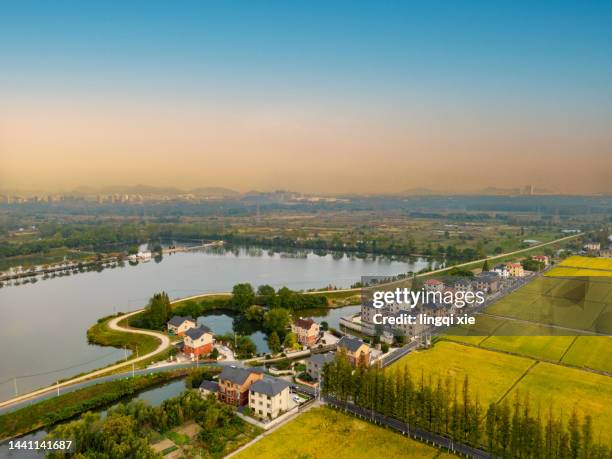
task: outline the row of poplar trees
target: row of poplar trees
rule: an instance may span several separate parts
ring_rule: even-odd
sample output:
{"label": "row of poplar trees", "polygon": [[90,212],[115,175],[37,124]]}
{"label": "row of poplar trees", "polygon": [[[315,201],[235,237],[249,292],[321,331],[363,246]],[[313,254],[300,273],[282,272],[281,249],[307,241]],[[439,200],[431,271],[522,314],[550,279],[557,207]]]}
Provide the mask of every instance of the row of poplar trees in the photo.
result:
{"label": "row of poplar trees", "polygon": [[463,381],[457,381],[450,377],[433,379],[422,374],[415,381],[406,367],[395,371],[385,371],[376,367],[369,368],[365,365],[352,366],[343,352],[339,352],[335,360],[324,367],[322,393],[397,420],[478,448],[487,449],[494,457],[511,458],[558,458],[589,459],[612,458],[612,450],[602,442],[609,441],[607,432],[595,432],[590,415],[580,419],[575,411],[565,420],[562,413],[557,413],[552,404],[544,411],[532,408],[527,394],[522,397],[517,393],[512,402],[492,403],[487,408],[483,407],[470,388],[467,375]]}

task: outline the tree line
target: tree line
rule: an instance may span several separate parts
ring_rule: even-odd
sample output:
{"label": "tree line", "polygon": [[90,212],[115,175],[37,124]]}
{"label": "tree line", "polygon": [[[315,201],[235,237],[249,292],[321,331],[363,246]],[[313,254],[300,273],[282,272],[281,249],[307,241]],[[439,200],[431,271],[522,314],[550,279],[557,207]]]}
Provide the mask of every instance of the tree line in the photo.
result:
{"label": "tree line", "polygon": [[461,383],[450,377],[433,379],[422,374],[415,381],[406,367],[396,371],[385,371],[376,367],[368,368],[361,364],[355,369],[349,362],[344,353],[340,352],[335,360],[324,367],[322,393],[380,414],[475,447],[486,448],[494,457],[515,458],[601,459],[611,457],[612,451],[607,445],[608,439],[595,435],[590,414],[581,419],[575,411],[566,419],[556,411],[552,401],[546,412],[531,405],[528,394],[521,397],[517,392],[512,404],[506,399],[500,404],[491,403],[486,410],[471,391],[468,376]]}

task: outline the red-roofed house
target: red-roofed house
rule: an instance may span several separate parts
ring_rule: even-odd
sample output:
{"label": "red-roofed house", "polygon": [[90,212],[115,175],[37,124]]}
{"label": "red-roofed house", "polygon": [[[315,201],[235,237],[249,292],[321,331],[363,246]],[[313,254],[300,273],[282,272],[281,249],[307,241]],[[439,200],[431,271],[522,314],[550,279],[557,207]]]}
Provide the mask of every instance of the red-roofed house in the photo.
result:
{"label": "red-roofed house", "polygon": [[291,325],[292,332],[296,334],[297,339],[300,344],[308,346],[314,346],[317,340],[319,333],[320,328],[318,324],[311,319],[306,319],[300,318]]}
{"label": "red-roofed house", "polygon": [[540,262],[544,264],[544,267],[548,267],[549,263],[549,259],[548,256],[544,255],[535,255],[531,257],[534,260]]}
{"label": "red-roofed house", "polygon": [[505,264],[511,277],[523,277],[524,275],[524,271],[523,266],[519,263],[507,263]]}
{"label": "red-roofed house", "polygon": [[444,283],[439,280],[435,279],[429,279],[424,282],[424,286],[427,291],[436,291],[441,292],[445,287]]}

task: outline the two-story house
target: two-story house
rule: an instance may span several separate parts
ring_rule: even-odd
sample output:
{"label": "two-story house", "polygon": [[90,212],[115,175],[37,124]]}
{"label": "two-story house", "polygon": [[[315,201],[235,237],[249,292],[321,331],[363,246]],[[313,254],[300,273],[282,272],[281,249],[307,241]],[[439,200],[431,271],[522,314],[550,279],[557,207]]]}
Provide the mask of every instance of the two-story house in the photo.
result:
{"label": "two-story house", "polygon": [[477,275],[474,279],[472,285],[476,291],[481,291],[487,293],[493,293],[499,290],[499,282],[500,276],[495,272],[489,271],[487,272],[483,272]]}
{"label": "two-story house", "polygon": [[311,319],[298,318],[291,326],[292,331],[296,336],[299,343],[306,346],[311,347],[315,345],[318,338],[320,328],[318,324]]}
{"label": "two-story house", "polygon": [[325,364],[332,362],[335,358],[335,353],[329,353],[319,354],[315,354],[310,357],[307,361],[307,373],[314,381],[319,381]]}
{"label": "two-story house", "polygon": [[236,406],[242,406],[248,404],[249,400],[249,390],[252,384],[256,381],[263,379],[263,370],[256,368],[242,368],[234,366],[225,367],[218,378],[218,390],[217,395],[219,400],[225,403]]}
{"label": "two-story house", "polygon": [[337,348],[339,351],[344,349],[350,363],[355,366],[362,364],[362,363],[369,367],[370,361],[370,350],[369,346],[359,339],[345,336],[338,341]]}
{"label": "two-story house", "polygon": [[214,337],[210,329],[203,325],[198,326],[200,327],[188,329],[184,334],[183,352],[193,357],[209,354],[212,351],[214,342]]}
{"label": "two-story house", "polygon": [[524,271],[523,266],[519,263],[506,263],[506,266],[511,277],[523,277],[524,275]]}
{"label": "two-story house", "polygon": [[288,411],[291,407],[290,385],[288,382],[278,379],[266,378],[254,382],[250,387],[249,392],[249,405],[254,415],[261,418],[274,419],[284,412]]}
{"label": "two-story house", "polygon": [[183,336],[188,329],[197,327],[197,323],[192,317],[188,316],[184,317],[180,316],[173,316],[167,323],[167,329],[170,334],[174,334],[179,336]]}

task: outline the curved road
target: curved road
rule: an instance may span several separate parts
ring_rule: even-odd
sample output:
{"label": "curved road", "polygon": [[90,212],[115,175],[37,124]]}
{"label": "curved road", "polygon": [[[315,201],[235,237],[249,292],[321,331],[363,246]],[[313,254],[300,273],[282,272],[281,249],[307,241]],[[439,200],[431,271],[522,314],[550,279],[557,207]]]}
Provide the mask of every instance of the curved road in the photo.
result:
{"label": "curved road", "polygon": [[[13,398],[0,403],[0,409],[6,408],[12,405],[34,398],[39,397],[65,387],[79,383],[104,375],[109,372],[122,368],[147,359],[156,355],[164,351],[171,345],[171,341],[165,334],[148,330],[121,327],[118,322],[144,311],[142,307],[141,309],[113,318],[109,323],[109,327],[114,330],[129,333],[142,334],[155,337],[160,340],[160,344],[157,349],[145,355],[79,376],[65,381],[56,385],[36,390]],[[433,274],[446,271],[454,267],[461,267],[489,260],[493,260],[505,257],[519,254],[524,252],[582,236],[583,232],[551,241],[535,245],[525,249],[518,250],[473,261],[463,263],[417,275],[420,276]],[[171,301],[173,303],[207,296],[226,295],[231,294],[228,292],[216,292],[197,295]],[[357,288],[355,289],[348,289],[336,290],[335,292],[361,291]],[[324,291],[313,291],[308,293],[324,293]]]}

